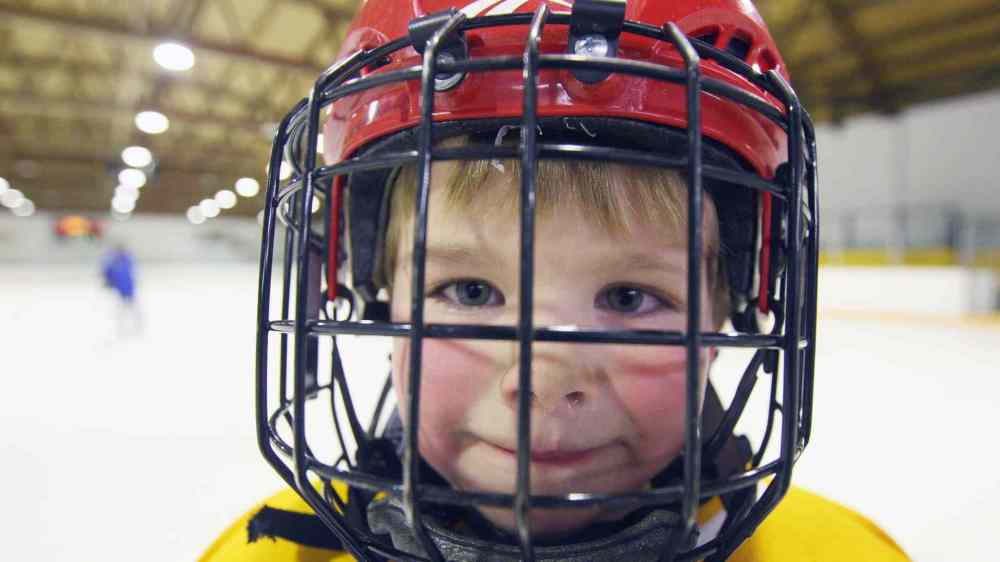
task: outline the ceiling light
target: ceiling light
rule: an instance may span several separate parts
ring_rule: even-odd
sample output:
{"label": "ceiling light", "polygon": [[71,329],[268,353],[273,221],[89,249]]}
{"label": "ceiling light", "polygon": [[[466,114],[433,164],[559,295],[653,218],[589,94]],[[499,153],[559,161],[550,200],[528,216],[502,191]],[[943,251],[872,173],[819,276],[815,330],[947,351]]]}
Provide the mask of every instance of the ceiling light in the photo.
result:
{"label": "ceiling light", "polygon": [[282,180],[287,180],[292,176],[293,170],[291,166],[288,162],[283,160],[281,163],[279,170],[279,178]]}
{"label": "ceiling light", "polygon": [[140,170],[133,168],[126,168],[121,171],[118,176],[119,182],[124,185],[136,188],[139,188],[145,185],[147,180],[145,173]]}
{"label": "ceiling light", "polygon": [[244,197],[254,197],[259,191],[259,183],[255,179],[247,177],[238,179],[235,183],[235,189],[238,194]]}
{"label": "ceiling light", "polygon": [[153,156],[150,150],[141,146],[130,146],[122,150],[121,157],[126,165],[136,168],[142,168],[147,166],[153,162]]}
{"label": "ceiling light", "polygon": [[199,206],[190,206],[186,213],[187,218],[191,223],[196,225],[201,224],[205,222],[205,218]]}
{"label": "ceiling light", "polygon": [[165,132],[169,127],[169,119],[163,114],[156,111],[142,111],[136,115],[134,121],[137,128],[143,132],[150,134],[159,134]]}
{"label": "ceiling light", "polygon": [[324,135],[321,133],[322,134],[318,134],[317,141],[317,153],[322,154],[323,154],[324,150]]}
{"label": "ceiling light", "polygon": [[218,204],[212,199],[203,199],[199,204],[200,209],[205,218],[212,218],[217,217],[220,211]]}
{"label": "ceiling light", "polygon": [[186,71],[192,68],[195,62],[195,58],[191,49],[184,45],[178,43],[168,42],[164,42],[153,49],[153,59],[162,67],[168,70],[175,71]]}
{"label": "ceiling light", "polygon": [[215,194],[214,199],[215,201],[221,209],[231,209],[237,204],[237,196],[231,190],[220,190]]}
{"label": "ceiling light", "polygon": [[4,178],[0,176],[0,194],[4,193],[10,189],[10,185],[8,181]]}
{"label": "ceiling light", "polygon": [[34,203],[28,199],[23,199],[21,203],[12,209],[13,214],[20,217],[26,217],[32,215],[36,209]]}
{"label": "ceiling light", "polygon": [[119,196],[115,196],[111,202],[112,209],[120,213],[131,213],[135,208],[136,200],[131,198]]}
{"label": "ceiling light", "polygon": [[312,200],[311,209],[311,213],[315,213],[320,210],[321,206],[321,202],[319,198],[314,197]]}
{"label": "ceiling light", "polygon": [[8,189],[0,195],[0,204],[11,209],[18,206],[25,199],[23,193],[16,189]]}
{"label": "ceiling light", "polygon": [[134,199],[137,199],[139,195],[139,191],[137,187],[126,185],[118,185],[115,190],[115,197],[122,197]]}

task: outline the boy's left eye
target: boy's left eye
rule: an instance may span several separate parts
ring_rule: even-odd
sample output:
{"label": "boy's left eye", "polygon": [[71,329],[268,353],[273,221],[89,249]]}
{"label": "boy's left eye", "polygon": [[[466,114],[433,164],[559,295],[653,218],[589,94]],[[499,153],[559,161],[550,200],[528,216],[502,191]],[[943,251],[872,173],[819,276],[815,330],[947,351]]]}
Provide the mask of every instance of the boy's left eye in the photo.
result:
{"label": "boy's left eye", "polygon": [[466,307],[481,307],[498,306],[503,304],[503,298],[501,293],[489,283],[481,280],[466,279],[449,283],[432,292],[431,296],[436,296],[454,304]]}
{"label": "boy's left eye", "polygon": [[664,300],[644,290],[634,286],[623,285],[609,288],[598,294],[595,305],[599,308],[607,309],[620,314],[639,315],[645,314],[670,305]]}

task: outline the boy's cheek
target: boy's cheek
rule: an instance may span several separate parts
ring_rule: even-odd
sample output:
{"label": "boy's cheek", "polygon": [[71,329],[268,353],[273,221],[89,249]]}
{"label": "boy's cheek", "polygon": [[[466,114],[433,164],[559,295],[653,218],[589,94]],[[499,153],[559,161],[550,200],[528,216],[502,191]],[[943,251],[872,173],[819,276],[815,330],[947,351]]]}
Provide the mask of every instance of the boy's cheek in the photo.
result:
{"label": "boy's cheek", "polygon": [[[686,350],[682,347],[620,346],[608,355],[610,362],[607,368],[614,390],[633,419],[642,424],[654,419],[658,425],[670,427],[682,426],[686,401]],[[706,349],[701,356],[701,381],[704,385],[710,354]]]}
{"label": "boy's cheek", "polygon": [[[447,412],[451,423],[460,421],[466,409],[470,408],[485,390],[484,385],[488,384],[491,373],[498,372],[496,356],[487,347],[494,344],[475,344],[470,342],[439,339],[424,339],[421,379],[421,403],[427,406],[421,409],[425,417],[443,415]],[[393,374],[393,382],[397,389],[397,395],[401,403],[405,398],[407,377],[402,374],[409,372],[410,341],[396,341],[394,357]]]}

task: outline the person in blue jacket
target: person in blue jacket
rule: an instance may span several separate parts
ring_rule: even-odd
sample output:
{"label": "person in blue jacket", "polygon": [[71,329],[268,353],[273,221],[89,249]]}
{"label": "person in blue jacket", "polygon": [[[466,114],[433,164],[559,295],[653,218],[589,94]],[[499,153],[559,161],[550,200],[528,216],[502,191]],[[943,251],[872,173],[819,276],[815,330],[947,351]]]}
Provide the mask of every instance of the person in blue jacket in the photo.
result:
{"label": "person in blue jacket", "polygon": [[121,336],[135,335],[141,331],[141,322],[136,304],[136,269],[134,257],[124,245],[118,243],[102,258],[101,269],[104,285],[113,291],[118,297],[119,304],[116,316],[116,335]]}

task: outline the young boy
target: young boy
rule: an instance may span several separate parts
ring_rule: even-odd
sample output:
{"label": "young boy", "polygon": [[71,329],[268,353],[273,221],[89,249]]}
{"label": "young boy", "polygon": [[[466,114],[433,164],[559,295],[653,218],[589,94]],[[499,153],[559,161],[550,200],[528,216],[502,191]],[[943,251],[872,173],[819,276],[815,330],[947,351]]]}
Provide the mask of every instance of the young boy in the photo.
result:
{"label": "young boy", "polygon": [[[264,292],[257,400],[264,411],[277,400],[281,409],[265,415],[260,438],[265,455],[308,504],[286,491],[231,526],[202,560],[520,560],[906,560],[896,545],[862,516],[787,485],[791,467],[808,438],[811,363],[801,345],[813,346],[814,284],[799,237],[815,247],[815,228],[802,195],[815,172],[787,142],[774,141],[781,129],[717,101],[704,102],[705,146],[696,150],[678,120],[687,116],[683,88],[619,79],[587,68],[580,73],[525,74],[539,83],[538,124],[510,112],[526,94],[520,77],[498,72],[488,85],[476,74],[434,74],[445,121],[435,132],[437,155],[478,146],[516,149],[517,158],[434,160],[425,194],[419,164],[358,170],[350,176],[341,202],[339,183],[328,188],[331,212],[326,230],[327,295],[349,296],[367,322],[296,321],[295,398],[286,382],[275,400],[267,376],[268,290]],[[627,40],[620,18],[658,25],[679,21],[685,33],[726,49],[735,36],[751,48],[728,50],[777,67],[776,51],[753,8],[736,0],[680,1],[657,7],[577,0],[562,34],[542,35],[542,53],[581,52],[603,44],[597,55],[655,61],[679,59],[646,40]],[[327,162],[373,160],[409,149],[427,150],[428,138],[413,138],[427,97],[393,86],[334,104],[326,129]],[[331,384],[316,383],[315,338],[322,333],[392,335],[391,376],[398,409],[383,432],[361,430],[346,388],[366,379],[343,371],[335,349]],[[339,462],[323,463],[298,427],[292,444],[274,425],[305,413],[306,393],[337,392],[356,442]],[[782,380],[782,449],[768,465],[732,430],[760,369]],[[427,9],[402,18],[381,0],[366,2],[344,49],[373,48],[406,22],[413,45],[431,49],[421,17],[446,3],[416,2]],[[524,50],[524,25],[442,38],[452,60]],[[720,344],[759,348],[726,411],[707,379]],[[521,8],[544,20],[542,2],[479,2],[463,7],[464,16],[501,16]],[[572,154],[611,155],[615,148],[674,160],[675,166],[572,159]],[[299,240],[299,288],[320,289],[308,240]],[[530,153],[533,137],[562,159],[527,158],[535,167],[528,202],[519,157]],[[522,298],[531,298],[530,391],[526,388]],[[701,65],[706,76],[751,90],[728,66]],[[700,216],[688,215],[692,184],[707,175]],[[408,53],[375,61],[386,71],[410,67],[420,55]],[[265,221],[264,286],[268,288],[273,221]],[[533,203],[534,228],[521,235],[522,209]],[[297,228],[309,229],[307,204],[300,204]],[[531,417],[527,444],[518,443],[525,413]],[[524,266],[524,236],[530,236],[533,259]],[[701,171],[690,165],[696,152],[706,163]],[[314,318],[307,296],[297,309]],[[700,449],[701,470],[686,455]],[[719,334],[731,319],[737,334]],[[701,330],[702,346],[685,333]],[[777,169],[792,154],[785,173]]]}

